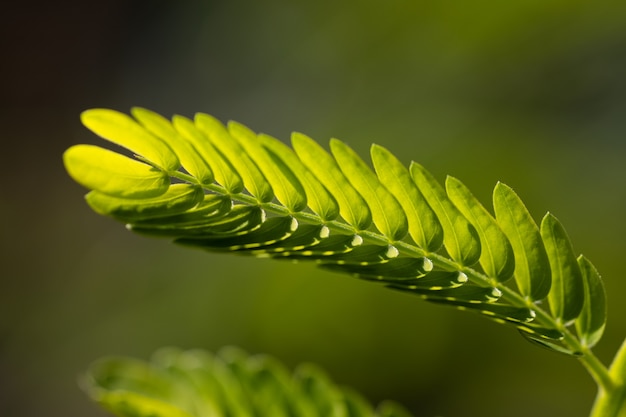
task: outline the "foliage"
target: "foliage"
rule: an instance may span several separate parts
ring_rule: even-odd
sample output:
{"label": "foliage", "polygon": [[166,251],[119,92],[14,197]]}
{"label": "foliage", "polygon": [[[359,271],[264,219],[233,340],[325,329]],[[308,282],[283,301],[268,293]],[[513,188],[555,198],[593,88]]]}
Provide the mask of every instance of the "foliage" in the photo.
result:
{"label": "foliage", "polygon": [[410,417],[409,413],[397,404],[387,401],[374,408],[356,392],[333,383],[322,370],[311,364],[302,364],[291,374],[279,361],[264,355],[250,356],[237,348],[224,348],[215,355],[205,351],[195,350],[185,351],[169,348],[158,351],[149,363],[142,361],[124,358],[103,358],[93,364],[83,380],[83,385],[94,400],[116,415],[127,417],[149,416],[153,417],[230,416],[284,416],[406,417]]}
{"label": "foliage", "polygon": [[211,251],[228,252],[267,258],[316,261],[322,268],[385,284],[389,288],[417,295],[426,300],[475,312],[498,322],[516,327],[525,338],[548,349],[579,357],[601,386],[609,385],[606,371],[589,350],[600,340],[606,321],[605,293],[599,273],[585,256],[577,256],[561,223],[548,212],[537,225],[516,192],[499,182],[493,190],[493,216],[460,180],[448,176],[443,187],[424,167],[412,161],[408,169],[388,150],[376,144],[371,147],[372,170],[347,144],[332,138],[329,152],[300,132],[292,134],[291,148],[271,136],[255,133],[239,123],[229,122],[226,126],[211,116],[199,113],[193,120],[177,115],[170,121],[146,109],[133,108],[133,118],[112,110],[96,109],[83,112],[82,122],[98,135],[130,151],[136,158],[91,145],[76,145],[67,150],[63,158],[70,176],[90,190],[86,202],[97,212],[123,222],[132,231],[146,235],[173,238],[176,243]]}

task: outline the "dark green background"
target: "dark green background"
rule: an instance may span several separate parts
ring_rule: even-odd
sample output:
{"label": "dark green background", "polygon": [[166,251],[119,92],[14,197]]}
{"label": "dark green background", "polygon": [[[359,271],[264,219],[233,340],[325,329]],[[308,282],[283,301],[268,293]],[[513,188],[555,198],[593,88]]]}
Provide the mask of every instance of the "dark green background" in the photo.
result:
{"label": "dark green background", "polygon": [[538,220],[549,209],[565,224],[577,251],[587,254],[604,276],[609,298],[609,326],[596,352],[607,363],[626,334],[626,307],[623,302],[626,213],[626,2],[530,0],[454,2],[448,1],[237,1],[125,1],[25,3],[7,8],[2,19],[2,134],[3,190],[0,199],[0,415],[16,417],[82,417],[103,415],[78,389],[77,377],[92,360],[111,353],[144,357],[163,345],[214,349],[233,343],[251,352],[271,353],[291,365],[308,360],[326,367],[337,382],[355,387],[375,403],[388,397],[404,403],[418,416],[586,416],[596,387],[576,360],[533,347],[512,330],[470,314],[437,306],[354,279],[317,270],[312,266],[207,254],[132,235],[119,224],[91,212],[81,199],[85,191],[66,176],[61,163],[62,150],[75,143],[101,143],[79,124],[79,112],[89,107],[109,107],[124,111],[138,104],[166,115],[208,112],[224,120],[232,119],[285,140],[296,129],[322,142],[338,136],[365,157],[371,142],[383,144],[407,163],[416,159],[443,180],[445,173],[461,178],[488,206],[492,187],[498,179],[515,188]]}

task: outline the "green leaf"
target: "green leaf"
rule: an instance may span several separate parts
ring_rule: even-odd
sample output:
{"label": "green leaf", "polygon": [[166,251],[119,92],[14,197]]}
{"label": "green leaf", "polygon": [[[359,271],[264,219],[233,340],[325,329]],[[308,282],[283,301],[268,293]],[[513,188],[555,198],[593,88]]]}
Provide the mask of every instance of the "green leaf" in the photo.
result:
{"label": "green leaf", "polygon": [[169,403],[131,392],[119,391],[107,392],[93,398],[107,410],[116,415],[124,417],[196,417]]}
{"label": "green leaf", "polygon": [[259,135],[259,139],[274,161],[280,161],[286,165],[300,181],[306,193],[306,198],[309,208],[320,217],[322,221],[327,222],[333,220],[339,216],[339,206],[334,198],[318,180],[298,158],[291,148],[273,137],[266,135]]}
{"label": "green leaf", "polygon": [[257,256],[261,256],[279,253],[287,253],[295,251],[299,251],[316,246],[324,239],[328,238],[328,229],[325,225],[300,224],[297,229],[290,236],[285,239],[272,244],[266,245],[259,249],[253,249],[249,252]]}
{"label": "green leaf", "polygon": [[398,201],[407,217],[409,234],[416,244],[425,250],[431,252],[437,251],[443,243],[443,230],[436,216],[411,178],[409,172],[391,152],[379,145],[371,145],[371,157],[377,176]]}
{"label": "green leaf", "polygon": [[113,110],[105,109],[92,109],[84,111],[81,115],[81,119],[84,125],[99,136],[125,148],[137,154],[159,167],[167,171],[176,171],[180,166],[177,156],[167,144],[153,135],[127,115]]}
{"label": "green leaf", "polygon": [[108,150],[92,145],[75,145],[66,150],[63,156],[65,167],[71,177],[86,188],[98,191],[112,196],[128,198],[146,198],[158,196],[166,192],[170,185],[170,179],[167,173],[149,165]]}
{"label": "green leaf", "polygon": [[188,173],[198,180],[199,183],[207,185],[212,183],[214,179],[212,171],[210,167],[199,154],[194,147],[179,134],[168,120],[159,114],[143,108],[136,107],[131,110],[132,115],[151,133],[168,144],[173,150]]}
{"label": "green leaf", "polygon": [[215,222],[224,220],[227,215],[229,215],[232,208],[232,201],[224,196],[216,195],[205,195],[204,200],[194,207],[182,213],[165,216],[153,219],[147,219],[137,220],[127,225],[128,229],[138,233],[157,236],[183,236],[198,229],[206,231],[210,224]]}
{"label": "green leaf", "polygon": [[468,282],[468,278],[464,273],[457,271],[444,271],[439,270],[430,272],[425,271],[424,275],[413,278],[398,278],[391,276],[375,276],[359,275],[360,278],[368,280],[388,283],[392,283],[397,287],[404,287],[408,290],[413,290],[417,289],[426,290],[433,290],[433,291],[460,287]]}
{"label": "green leaf", "polygon": [[377,411],[359,394],[350,388],[338,386],[319,368],[310,364],[299,365],[292,374],[279,361],[264,355],[249,355],[237,348],[225,348],[215,355],[199,350],[183,351],[169,347],[157,352],[150,363],[126,358],[104,358],[92,365],[83,380],[82,386],[91,397],[120,417],[224,417],[228,416],[247,417],[267,416],[276,417],[410,417],[409,413],[398,405],[388,402],[382,403]]}
{"label": "green leaf", "polygon": [[[230,122],[228,129],[211,116],[198,114],[195,122],[175,115],[172,123],[147,109],[132,109],[140,124],[118,112],[98,109],[84,113],[83,120],[97,133],[140,154],[136,160],[89,144],[72,147],[63,155],[69,174],[91,190],[86,200],[97,212],[115,217],[137,233],[175,238],[175,242],[212,251],[233,251],[241,254],[280,259],[316,261],[321,267],[382,283],[433,301],[475,311],[499,322],[513,323],[528,338],[553,349],[579,354],[576,342],[564,327],[574,320],[583,349],[594,345],[601,337],[606,319],[605,293],[596,270],[583,258],[576,260],[562,225],[550,215],[545,217],[540,231],[516,193],[501,183],[494,188],[495,220],[460,181],[449,176],[444,189],[427,170],[414,162],[408,170],[387,150],[374,144],[370,150],[374,171],[348,146],[333,138],[330,153],[305,135],[293,134],[293,150],[273,137],[256,134],[241,124]],[[536,323],[530,321],[534,306],[547,297],[551,315],[541,313]],[[508,288],[502,303],[500,283],[511,277],[513,269],[518,288]],[[179,156],[184,168],[176,173],[161,167],[177,167],[178,159],[170,156]],[[285,403],[289,415],[299,415],[293,403]],[[226,403],[244,398],[236,395],[223,399]],[[350,408],[350,398],[345,397],[338,403]],[[355,412],[370,412],[355,402]],[[313,409],[307,405],[297,409],[307,414]],[[430,253],[439,250],[443,241],[445,253]],[[245,407],[234,414],[246,415]]]}
{"label": "green leaf", "polygon": [[134,221],[133,225],[169,227],[171,228],[202,224],[208,220],[213,220],[218,219],[228,214],[232,208],[232,201],[227,196],[216,194],[205,194],[203,200],[189,210],[179,214],[175,214],[159,217],[155,219],[143,219]]}
{"label": "green leaf", "polygon": [[357,235],[347,235],[335,234],[314,243],[313,245],[291,251],[288,250],[270,255],[277,258],[288,258],[292,260],[320,260],[327,259],[333,256],[343,255],[351,252],[362,244],[362,238]]}
{"label": "green leaf", "polygon": [[244,352],[239,349],[230,347],[222,350],[219,355],[227,367],[240,383],[243,393],[253,409],[264,414],[280,417],[289,417],[294,409],[293,404],[294,397],[292,393],[290,377],[281,365],[277,362],[264,355],[250,357]]}
{"label": "green leaf", "polygon": [[237,141],[233,139],[221,122],[212,116],[202,113],[197,113],[194,120],[196,125],[233,166],[238,172],[243,180],[245,187],[252,196],[256,197],[259,202],[263,203],[270,202],[274,196],[271,186],[267,180],[253,161],[244,151]]}
{"label": "green leaf", "polygon": [[211,168],[216,181],[224,187],[229,193],[234,194],[240,193],[244,188],[243,181],[237,172],[232,166],[216,148],[211,143],[205,135],[195,125],[191,120],[182,116],[177,115],[173,117],[173,125],[182,136],[186,140],[195,148]]}
{"label": "green leaf", "polygon": [[578,351],[574,351],[561,343],[552,341],[548,338],[541,336],[522,330],[520,332],[525,339],[534,344],[554,352],[561,353],[570,356],[578,357],[583,356],[583,353]]}
{"label": "green leaf", "polygon": [[[358,245],[353,247],[352,250],[341,253],[338,253],[326,256],[322,261],[321,266],[325,265],[326,263],[349,267],[351,265],[358,265],[363,266],[387,263],[389,260],[397,257],[399,253],[395,247],[390,245],[389,246],[373,245],[367,244],[365,245]],[[431,261],[424,261],[426,265]]]}
{"label": "green leaf", "polygon": [[530,322],[532,323],[526,323],[522,325],[517,326],[525,338],[529,339],[533,339],[545,341],[551,341],[556,342],[564,340],[564,334],[559,330],[551,327],[547,327],[538,323]]}
{"label": "green leaf", "polygon": [[[395,258],[387,259],[383,257],[386,262],[368,263],[342,263],[338,264],[332,263],[322,263],[321,266],[329,270],[345,273],[349,273],[357,277],[367,279],[379,281],[404,283],[408,281],[414,282],[418,280],[410,280],[410,278],[418,278],[420,279],[431,271],[433,267],[432,262],[426,258]],[[381,249],[379,256],[383,253]]]}
{"label": "green leaf", "polygon": [[396,199],[384,186],[363,160],[347,145],[336,139],[331,139],[330,144],[331,151],[341,170],[352,185],[368,204],[374,223],[378,230],[392,242],[402,239],[408,233],[408,225],[404,211]]}
{"label": "green leaf", "polygon": [[348,415],[343,402],[342,393],[334,385],[326,373],[316,366],[311,364],[302,364],[294,371],[294,381],[302,396],[309,399],[310,403],[314,405],[317,416],[343,416]]}
{"label": "green leaf", "polygon": [[393,402],[389,401],[384,401],[378,406],[377,412],[380,417],[410,417],[412,416],[408,410],[402,406]]}
{"label": "green leaf", "polygon": [[410,168],[410,172],[413,179],[433,210],[437,216],[443,228],[444,234],[444,245],[451,258],[462,266],[470,266],[476,263],[480,256],[481,250],[479,238],[475,229],[452,203],[441,186],[429,172],[419,164],[412,162]]}
{"label": "green leaf", "polygon": [[224,237],[216,235],[199,239],[194,243],[197,245],[218,250],[239,251],[262,248],[271,245],[276,244],[288,238],[298,229],[298,221],[290,216],[283,217],[272,217],[265,221],[260,227],[249,233],[242,235]]}
{"label": "green leaf", "polygon": [[446,180],[446,190],[449,198],[476,230],[480,239],[482,252],[479,260],[480,264],[487,275],[503,282],[512,277],[515,267],[515,261],[512,248],[506,236],[490,213],[479,202],[465,185],[455,178],[449,176]]}
{"label": "green leaf", "polygon": [[551,272],[547,254],[538,228],[522,201],[511,188],[502,183],[498,183],[494,189],[493,198],[494,209],[498,223],[510,241],[515,257],[515,279],[520,292],[523,296],[533,301],[541,300],[547,296],[551,286]]}
{"label": "green leaf", "polygon": [[244,125],[234,122],[228,122],[228,130],[233,138],[235,138],[259,168],[265,177],[272,186],[274,193],[279,201],[292,212],[298,212],[306,208],[307,204],[306,194],[300,182],[283,162],[279,159],[272,159],[263,147],[257,135]]}
{"label": "green leaf", "polygon": [[582,344],[587,347],[593,347],[600,339],[604,331],[607,316],[606,295],[603,282],[598,272],[588,259],[581,255],[577,259],[579,265],[582,273],[584,288],[584,300],[583,308],[579,316],[576,320],[576,329]]}
{"label": "green leaf", "polygon": [[392,284],[387,287],[402,291],[417,294],[426,300],[455,306],[460,305],[464,306],[469,305],[483,303],[492,303],[498,300],[502,294],[498,289],[494,288],[477,286],[468,284],[457,287],[448,287],[439,289],[427,288],[423,288],[420,286],[405,286]]}
{"label": "green leaf", "polygon": [[564,323],[574,320],[581,312],[585,297],[585,291],[581,271],[568,236],[560,222],[549,212],[542,220],[540,230],[551,268],[552,286],[548,295],[552,315]]}
{"label": "green leaf", "polygon": [[296,133],[292,135],[292,144],[296,153],[301,160],[332,194],[339,205],[340,209],[340,213],[344,220],[355,228],[357,232],[368,228],[372,220],[370,211],[366,203],[362,197],[354,188],[346,178],[339,168],[335,160],[318,144],[307,136]]}
{"label": "green leaf", "polygon": [[189,245],[200,244],[203,237],[214,235],[218,235],[222,237],[237,236],[249,233],[259,228],[264,223],[266,216],[264,210],[257,206],[234,205],[227,216],[221,216],[215,219],[209,218],[200,224],[187,226],[180,229],[169,230],[167,229],[161,231],[166,234],[175,237],[175,236],[190,238],[176,240],[175,242]]}
{"label": "green leaf", "polygon": [[86,199],[87,202],[93,210],[100,214],[113,217],[125,222],[129,222],[174,215],[172,214],[182,213],[192,208],[202,201],[204,196],[203,190],[198,186],[187,184],[174,184],[163,194],[156,197],[141,199],[131,199],[115,197],[108,195],[98,191],[93,191],[87,194]]}
{"label": "green leaf", "polygon": [[517,326],[521,323],[528,323],[535,319],[536,315],[534,311],[525,307],[519,307],[507,304],[503,304],[490,302],[475,302],[459,300],[454,300],[450,302],[446,300],[430,299],[430,301],[437,303],[453,304],[457,308],[461,310],[472,311],[486,317],[499,323],[511,323]]}
{"label": "green leaf", "polygon": [[83,385],[91,397],[105,408],[118,416],[125,417],[194,417],[182,409],[176,404],[172,404],[173,389],[163,372],[141,361],[121,358],[103,358],[91,366],[88,376],[84,380]]}
{"label": "green leaf", "polygon": [[369,264],[363,265],[359,264],[347,265],[325,265],[328,269],[351,273],[361,277],[365,277],[380,280],[385,280],[390,278],[406,280],[413,278],[421,278],[432,270],[433,266],[431,261],[427,258],[411,258],[406,257],[402,258],[390,258],[387,262],[380,264]]}
{"label": "green leaf", "polygon": [[343,388],[343,402],[345,405],[348,416],[361,417],[375,417],[374,409],[364,397],[356,391],[349,388]]}

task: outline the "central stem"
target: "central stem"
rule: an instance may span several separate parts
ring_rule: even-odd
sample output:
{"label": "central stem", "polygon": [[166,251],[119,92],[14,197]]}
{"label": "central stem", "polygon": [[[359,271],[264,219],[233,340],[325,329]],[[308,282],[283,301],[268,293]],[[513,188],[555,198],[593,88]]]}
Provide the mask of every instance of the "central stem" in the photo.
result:
{"label": "central stem", "polygon": [[[626,417],[626,339],[617,353],[608,373],[608,378],[610,378],[610,384],[599,384],[599,389],[596,401],[591,412],[590,417]],[[588,370],[593,374],[588,363],[584,363]]]}

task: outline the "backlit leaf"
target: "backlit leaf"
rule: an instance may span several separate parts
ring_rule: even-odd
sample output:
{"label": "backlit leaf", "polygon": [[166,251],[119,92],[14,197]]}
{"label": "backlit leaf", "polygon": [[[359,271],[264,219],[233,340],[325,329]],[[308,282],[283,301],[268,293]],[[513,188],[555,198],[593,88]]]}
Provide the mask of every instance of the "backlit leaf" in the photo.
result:
{"label": "backlit leaf", "polygon": [[66,150],[63,156],[65,166],[70,176],[86,188],[104,193],[112,196],[128,198],[146,198],[158,196],[166,192],[170,185],[170,179],[167,173],[145,163],[134,160],[115,152],[91,145],[75,145]]}
{"label": "backlit leaf", "polygon": [[235,122],[229,122],[228,129],[232,137],[239,141],[240,145],[243,147],[250,157],[257,165],[265,177],[272,186],[274,193],[279,201],[292,212],[297,212],[303,210],[307,205],[306,195],[300,182],[289,169],[280,159],[273,159],[262,146],[260,140],[255,133],[243,125]]}
{"label": "backlit leaf", "polygon": [[547,296],[551,286],[551,280],[550,263],[538,228],[522,201],[511,188],[502,183],[498,183],[494,189],[493,196],[494,209],[498,223],[510,242],[515,256],[515,279],[520,292],[524,296],[534,301],[543,299]]}
{"label": "backlit leaf", "polygon": [[182,116],[177,115],[173,117],[173,125],[183,138],[189,142],[199,153],[211,168],[216,181],[226,189],[230,193],[236,194],[241,192],[244,187],[243,181],[237,172],[232,166],[212,144],[208,139],[205,134],[201,132],[191,120]]}
{"label": "backlit leaf", "polygon": [[588,259],[581,255],[577,260],[581,269],[584,287],[584,300],[583,308],[580,315],[576,320],[576,330],[583,345],[589,347],[594,346],[601,338],[605,327],[607,314],[606,295],[604,285],[598,272]]}
{"label": "backlit leaf", "polygon": [[271,201],[274,196],[271,186],[256,165],[239,144],[229,133],[222,123],[212,116],[202,113],[197,113],[194,120],[196,125],[214,145],[227,159],[237,171],[243,180],[245,187],[251,195],[255,197],[262,203]]}
{"label": "backlit leaf", "polygon": [[184,168],[195,178],[202,184],[211,184],[213,181],[213,175],[209,165],[204,160],[190,143],[181,137],[181,136],[167,119],[156,113],[146,109],[136,107],[131,110],[132,115],[151,133],[165,142],[171,147],[176,154]]}
{"label": "backlit leaf", "polygon": [[581,271],[568,236],[560,222],[552,214],[547,213],[541,222],[540,231],[546,250],[551,269],[552,283],[548,298],[552,315],[565,324],[579,316],[583,306],[585,295],[585,291]]}
{"label": "backlit leaf", "polygon": [[502,282],[512,277],[515,266],[514,254],[508,239],[495,220],[491,215],[474,196],[467,187],[454,177],[446,177],[446,190],[449,198],[476,230],[480,239],[482,251],[479,260],[480,264],[487,275],[495,278]]}
{"label": "backlit leaf", "polygon": [[436,216],[411,178],[407,168],[403,166],[397,158],[386,149],[378,145],[371,145],[371,157],[377,175],[379,179],[395,197],[400,204],[407,218],[409,234],[417,245],[427,251],[433,252],[438,250],[443,243],[443,230]]}
{"label": "backlit leaf", "polygon": [[105,109],[92,109],[84,111],[81,115],[81,119],[84,125],[98,135],[137,154],[166,171],[176,171],[180,166],[179,160],[168,144],[157,138],[140,125],[128,115],[113,110]]}
{"label": "backlit leaf", "polygon": [[348,146],[339,140],[331,139],[330,148],[342,172],[367,203],[370,209],[374,223],[378,230],[392,242],[402,239],[407,234],[408,226],[405,213],[396,199],[384,186],[363,160]]}
{"label": "backlit leaf", "polygon": [[156,197],[140,199],[132,199],[116,197],[111,196],[98,191],[93,191],[87,194],[86,199],[93,210],[100,214],[114,217],[125,222],[155,218],[182,213],[195,206],[202,201],[204,194],[201,188],[195,185],[183,184],[174,184],[163,194]]}
{"label": "backlit leaf", "polygon": [[335,199],[311,172],[306,167],[290,147],[278,140],[268,135],[259,135],[259,139],[273,160],[282,161],[300,181],[306,193],[306,198],[309,208],[321,218],[324,222],[336,219],[339,215],[339,207]]}
{"label": "backlit leaf", "polygon": [[367,229],[371,223],[371,214],[369,209],[363,198],[354,188],[346,178],[339,168],[335,160],[318,144],[307,136],[297,133],[292,135],[292,144],[296,153],[301,160],[307,167],[322,183],[332,194],[339,205],[341,217],[358,231]]}
{"label": "backlit leaf", "polygon": [[486,303],[491,303],[497,301],[502,295],[500,291],[496,288],[482,287],[467,284],[457,287],[448,287],[440,289],[424,288],[417,286],[403,286],[395,284],[391,284],[388,288],[396,289],[402,291],[416,294],[428,301],[432,301],[445,304],[449,304],[454,306],[459,305]]}
{"label": "backlit leaf", "polygon": [[460,264],[466,266],[470,266],[477,262],[481,253],[480,241],[477,233],[474,228],[454,205],[447,196],[443,188],[429,172],[419,164],[412,162],[410,168],[411,176],[437,216],[443,228],[444,234],[444,245],[451,258]]}

